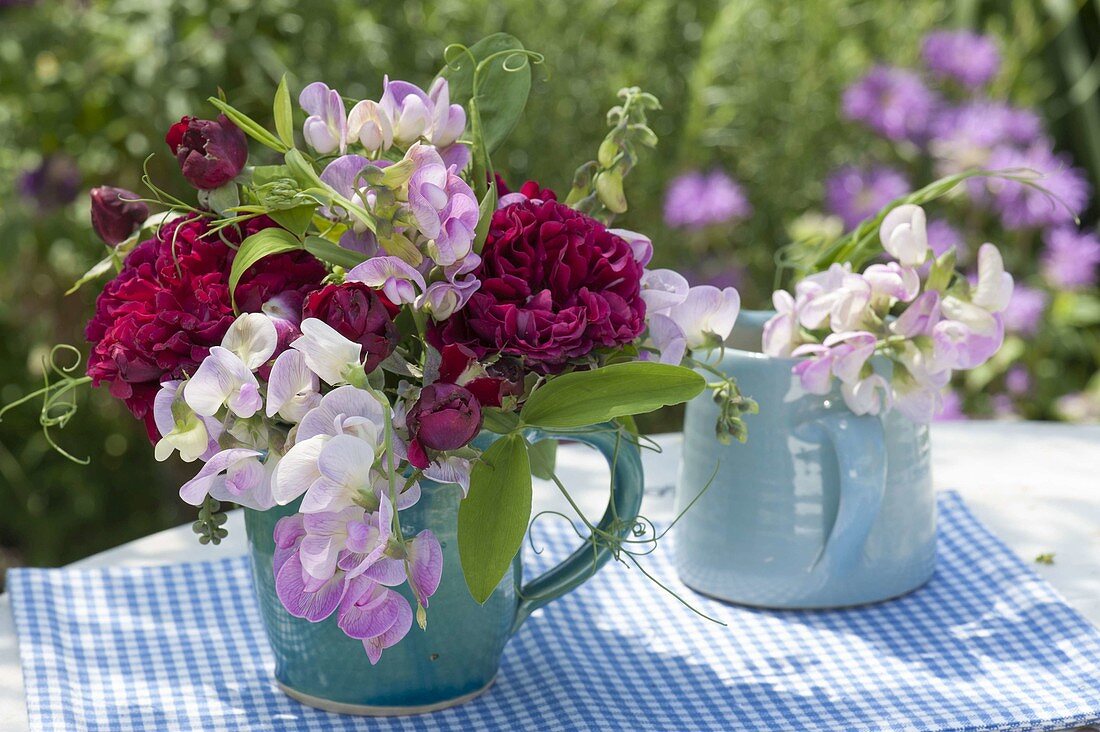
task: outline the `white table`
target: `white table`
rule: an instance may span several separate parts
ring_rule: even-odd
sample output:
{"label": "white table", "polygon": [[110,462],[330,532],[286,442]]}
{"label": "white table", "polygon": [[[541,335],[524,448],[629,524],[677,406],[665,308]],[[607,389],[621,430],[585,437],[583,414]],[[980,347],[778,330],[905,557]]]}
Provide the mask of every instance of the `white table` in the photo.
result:
{"label": "white table", "polygon": [[[1100,428],[1041,423],[958,422],[933,425],[933,478],[938,489],[958,489],[978,517],[1027,562],[1041,554],[1054,553],[1054,564],[1033,566],[1095,625],[1100,625]],[[218,547],[199,545],[188,525],[167,530],[81,560],[72,566],[150,565],[218,558],[246,553],[241,512],[230,513],[229,538]],[[0,732],[26,732],[27,724],[22,675],[9,595],[0,595]],[[557,471],[586,514],[598,516],[606,500],[606,468],[601,456],[578,445],[561,449]],[[647,491],[643,512],[653,520],[672,519],[672,493],[677,477],[680,441],[678,434],[658,437],[664,453],[644,452]],[[551,509],[569,512],[568,507],[552,484],[538,484],[535,493],[535,511]]]}

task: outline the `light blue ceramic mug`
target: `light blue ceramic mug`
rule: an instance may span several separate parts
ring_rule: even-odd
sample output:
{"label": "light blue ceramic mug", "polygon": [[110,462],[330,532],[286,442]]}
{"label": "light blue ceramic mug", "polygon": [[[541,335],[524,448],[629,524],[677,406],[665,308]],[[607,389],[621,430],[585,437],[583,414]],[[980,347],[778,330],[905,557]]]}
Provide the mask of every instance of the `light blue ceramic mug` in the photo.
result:
{"label": "light blue ceramic mug", "polygon": [[914,424],[895,410],[883,417],[852,414],[837,391],[825,396],[807,393],[790,371],[796,359],[772,358],[759,353],[763,325],[772,312],[744,312],[724,354],[696,355],[736,379],[743,394],[759,402],[759,414],[746,416],[747,442],[721,446],[713,434],[719,408],[706,393],[687,404],[682,463],[676,503],[681,511],[699,495],[676,529],[675,556],[680,578],[693,589],[714,597],[747,605],[778,608],[820,608],[859,605],[899,596],[922,585],[933,574],[935,561],[935,504],[931,478],[928,427]]}
{"label": "light blue ceramic mug", "polygon": [[[274,523],[295,510],[294,504],[266,511],[244,510],[250,547],[254,582],[265,629],[275,657],[275,677],[281,689],[297,700],[332,712],[380,716],[415,714],[446,708],[472,699],[492,685],[506,642],[533,611],[579,586],[610,558],[610,552],[602,545],[593,552],[590,542],[541,576],[523,584],[521,558],[517,555],[510,571],[483,606],[471,597],[460,568],[457,537],[457,514],[461,496],[460,487],[421,480],[422,496],[416,505],[400,513],[406,536],[430,528],[441,542],[444,559],[443,580],[431,600],[426,631],[415,626],[401,642],[385,651],[377,665],[371,666],[360,641],[349,638],[338,628],[334,615],[316,624],[292,616],[283,608],[275,592],[272,570]],[[608,460],[613,478],[610,503],[598,528],[625,534],[631,529],[641,503],[644,482],[638,446],[617,440],[616,431],[610,430],[570,435],[570,439],[593,446]],[[496,436],[484,432],[476,444],[485,448]],[[535,441],[546,437],[534,431],[529,438]],[[399,589],[414,603],[407,586]]]}

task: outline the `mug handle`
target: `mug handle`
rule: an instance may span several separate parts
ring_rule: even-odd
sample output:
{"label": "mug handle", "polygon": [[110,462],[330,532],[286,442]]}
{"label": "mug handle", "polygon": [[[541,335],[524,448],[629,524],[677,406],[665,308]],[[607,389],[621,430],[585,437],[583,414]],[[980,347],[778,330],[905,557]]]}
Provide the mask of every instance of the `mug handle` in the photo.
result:
{"label": "mug handle", "polygon": [[885,438],[882,423],[878,417],[869,415],[833,414],[813,420],[806,424],[816,426],[826,437],[836,454],[839,476],[839,499],[836,517],[819,555],[811,565],[809,571],[822,564],[829,568],[827,573],[832,576],[841,575],[852,571],[858,566],[864,546],[878,515],[884,494],[887,468]]}
{"label": "mug handle", "polygon": [[[644,487],[644,481],[639,447],[635,442],[621,438],[616,427],[609,423],[597,426],[607,429],[584,434],[550,435],[536,430],[531,438],[533,442],[545,439],[563,438],[589,445],[597,449],[607,461],[612,475],[611,493],[607,509],[597,526],[604,531],[610,531],[618,525],[617,535],[624,537],[630,532],[640,509]],[[560,563],[523,585],[512,630],[513,634],[532,612],[578,587],[588,579],[611,558],[612,554],[606,546],[598,545],[593,552],[590,544],[585,544]]]}

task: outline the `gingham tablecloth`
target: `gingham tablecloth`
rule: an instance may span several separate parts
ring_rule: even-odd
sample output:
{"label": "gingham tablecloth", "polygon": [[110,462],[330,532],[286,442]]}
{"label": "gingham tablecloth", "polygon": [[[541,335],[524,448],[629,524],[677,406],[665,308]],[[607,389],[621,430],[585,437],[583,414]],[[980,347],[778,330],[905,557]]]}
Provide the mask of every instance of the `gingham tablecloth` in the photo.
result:
{"label": "gingham tablecloth", "polygon": [[[645,560],[652,574],[729,627],[704,621],[627,566],[610,566],[580,589],[536,614],[507,646],[497,684],[484,696],[462,707],[417,717],[371,720],[329,714],[299,705],[280,693],[271,680],[272,659],[263,634],[245,558],[170,566],[95,570],[18,569],[9,573],[26,683],[31,728],[36,731],[134,730],[287,731],[463,729],[552,730],[1035,730],[1058,729],[1100,720],[1100,634],[973,517],[956,494],[940,495],[940,553],[937,574],[927,586],[903,599],[870,607],[840,611],[774,612],[732,607],[691,593],[677,581],[667,545]],[[530,557],[534,572],[568,552],[577,536],[563,524],[546,521],[535,524],[535,542],[548,550]]]}

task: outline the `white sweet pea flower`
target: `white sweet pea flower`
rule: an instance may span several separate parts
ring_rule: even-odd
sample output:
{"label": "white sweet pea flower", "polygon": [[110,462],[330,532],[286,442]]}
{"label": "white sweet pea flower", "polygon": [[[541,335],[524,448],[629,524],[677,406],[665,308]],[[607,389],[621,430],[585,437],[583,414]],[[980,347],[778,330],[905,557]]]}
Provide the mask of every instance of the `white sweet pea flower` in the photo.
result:
{"label": "white sweet pea flower", "polygon": [[934,369],[939,370],[947,368],[963,370],[974,368],[988,360],[999,348],[1003,341],[1004,333],[1003,321],[1000,315],[993,315],[982,308],[951,296],[944,298],[941,308],[945,318],[936,324],[932,331]]}
{"label": "white sweet pea flower", "polygon": [[872,306],[884,312],[898,301],[906,303],[914,299],[920,291],[920,277],[915,269],[901,265],[895,261],[883,264],[873,264],[864,271],[863,276],[870,286],[872,295]]}
{"label": "white sweet pea flower", "polygon": [[1005,271],[1002,257],[996,246],[988,242],[980,247],[978,255],[978,281],[971,294],[971,303],[993,313],[1002,312],[1007,306],[1013,293],[1014,283],[1013,276]]}
{"label": "white sweet pea flower", "polygon": [[337,569],[337,560],[347,544],[350,527],[364,519],[364,509],[354,506],[349,506],[341,510],[322,513],[307,514],[303,519],[303,527],[305,534],[299,546],[299,556],[303,570],[314,579],[325,581],[333,577]]}
{"label": "white sweet pea flower", "polygon": [[251,313],[240,316],[230,327],[220,346],[214,346],[184,388],[184,400],[198,415],[213,416],[225,405],[232,413],[244,419],[252,417],[262,406],[263,402],[259,390],[259,383],[252,372],[270,359],[278,344],[278,333],[270,318],[261,313]]}
{"label": "white sweet pea flower", "polygon": [[851,266],[847,264],[834,264],[827,270],[805,278],[796,287],[796,304],[800,323],[811,330],[819,328],[828,323],[830,328],[836,332],[859,330],[863,327],[871,300],[871,286],[863,276],[851,272]]}
{"label": "white sweet pea flower", "polygon": [[922,385],[919,381],[904,374],[896,374],[893,380],[894,394],[894,406],[904,415],[912,421],[920,424],[929,423],[942,408],[943,404],[942,388],[926,385]]}
{"label": "white sweet pea flower", "polygon": [[266,413],[268,417],[278,416],[285,421],[293,424],[300,422],[303,417],[320,402],[319,379],[308,367],[301,351],[291,349],[283,352],[275,361],[271,370],[268,381]]}
{"label": "white sweet pea flower", "polygon": [[347,117],[347,137],[352,140],[357,139],[370,153],[387,150],[393,145],[393,123],[386,111],[377,102],[370,100],[366,100],[356,103]]}
{"label": "white sweet pea flower", "polygon": [[300,511],[306,514],[338,510],[354,504],[359,493],[372,487],[371,471],[376,455],[371,444],[361,439],[342,433],[327,440],[318,456],[317,463],[319,478],[305,491]]}
{"label": "white sweet pea flower", "polygon": [[234,354],[226,348],[215,346],[201,364],[194,375],[184,386],[184,398],[188,406],[201,416],[213,416],[225,405],[236,416],[246,419],[252,417],[264,405],[259,390],[259,384],[251,369]]}
{"label": "white sweet pea flower", "polygon": [[929,247],[926,230],[926,215],[921,207],[913,204],[904,204],[896,207],[887,213],[880,227],[880,238],[885,250],[904,266],[917,267],[924,263],[928,255]]}
{"label": "white sweet pea flower", "polygon": [[[370,469],[379,455],[383,433],[384,408],[369,392],[350,386],[342,386],[326,394],[317,406],[306,414],[298,426],[294,444],[280,462],[273,479],[273,497],[282,506],[305,494],[301,510],[306,513],[331,510],[354,497],[360,488],[371,485]],[[328,447],[334,440],[337,445],[329,452]]]}
{"label": "white sweet pea flower", "polygon": [[[426,478],[444,484],[456,484],[460,486],[464,498],[468,494],[470,483],[470,474],[473,466],[469,460],[456,456],[446,456],[433,461],[423,473]],[[398,509],[404,507],[399,497]],[[415,496],[419,499],[419,487]]]}
{"label": "white sweet pea flower", "polygon": [[714,342],[723,343],[732,331],[740,309],[740,297],[738,291],[731,287],[721,289],[708,285],[691,287],[682,302],[669,308],[668,316],[683,332],[687,348],[692,349]]}
{"label": "white sweet pea flower", "polygon": [[667,315],[653,314],[649,316],[649,336],[654,346],[659,352],[659,362],[668,364],[680,365],[687,350],[687,341],[683,329]]}
{"label": "white sweet pea flower", "polygon": [[641,289],[640,296],[646,304],[648,314],[667,314],[672,307],[681,303],[685,300],[690,289],[688,281],[679,273],[670,269],[645,270],[641,280]]}
{"label": "white sweet pea flower", "polygon": [[830,349],[833,374],[845,384],[853,384],[860,380],[864,367],[875,351],[877,344],[877,338],[873,333],[863,331],[830,334],[824,341],[824,346]]}
{"label": "white sweet pea flower", "polygon": [[790,357],[793,351],[801,342],[798,313],[794,297],[785,290],[776,290],[772,296],[773,306],[777,313],[764,324],[762,340],[762,350],[764,354],[774,357]]}
{"label": "white sweet pea flower", "polygon": [[306,318],[301,325],[302,335],[291,343],[291,347],[301,353],[308,368],[322,380],[330,385],[345,384],[350,370],[362,369],[361,353],[362,349],[361,345],[346,338],[322,320],[314,318]]}
{"label": "white sweet pea flower", "polygon": [[858,415],[868,414],[875,415],[889,410],[892,405],[892,396],[890,384],[880,375],[876,373],[850,384],[846,383],[841,385],[841,392],[846,404],[852,412]]}
{"label": "white sweet pea flower", "polygon": [[643,268],[651,261],[654,251],[652,240],[646,235],[626,229],[616,228],[608,229],[609,233],[616,235],[623,239],[627,242],[631,249],[635,259]]}
{"label": "white sweet pea flower", "polygon": [[220,421],[198,415],[185,404],[179,391],[182,381],[174,380],[163,383],[154,400],[153,413],[157,430],[162,436],[155,446],[155,458],[159,461],[166,461],[177,449],[184,462],[192,462],[200,458],[206,460],[218,451],[218,438],[222,430]]}
{"label": "white sweet pea flower", "polygon": [[236,503],[255,510],[267,510],[276,505],[271,493],[271,476],[279,460],[277,454],[264,452],[250,449],[234,448],[219,452],[211,457],[195,477],[180,488],[180,498],[191,505],[200,506],[208,494],[216,500]]}

